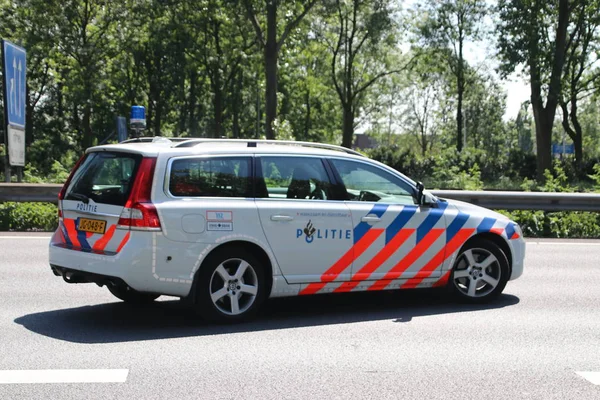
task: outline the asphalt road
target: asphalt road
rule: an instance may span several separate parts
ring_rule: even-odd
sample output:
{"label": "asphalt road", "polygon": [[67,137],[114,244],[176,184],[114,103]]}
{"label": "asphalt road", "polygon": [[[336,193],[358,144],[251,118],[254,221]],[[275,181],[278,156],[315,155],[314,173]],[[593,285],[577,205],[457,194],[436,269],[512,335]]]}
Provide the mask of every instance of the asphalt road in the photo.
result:
{"label": "asphalt road", "polygon": [[138,309],[117,301],[106,289],[91,285],[69,285],[52,275],[47,264],[47,239],[28,235],[17,238],[0,235],[0,380],[5,371],[114,369],[129,370],[122,383],[60,383],[0,384],[0,399],[249,399],[312,398],[527,399],[600,399],[600,386],[576,373],[580,371],[600,371],[600,241],[549,241],[528,243],[525,273],[521,279],[509,283],[503,296],[493,304],[475,307],[449,303],[439,292],[420,291],[318,296],[271,301],[257,321],[237,326],[213,326],[198,319],[182,302],[163,297],[153,306]]}

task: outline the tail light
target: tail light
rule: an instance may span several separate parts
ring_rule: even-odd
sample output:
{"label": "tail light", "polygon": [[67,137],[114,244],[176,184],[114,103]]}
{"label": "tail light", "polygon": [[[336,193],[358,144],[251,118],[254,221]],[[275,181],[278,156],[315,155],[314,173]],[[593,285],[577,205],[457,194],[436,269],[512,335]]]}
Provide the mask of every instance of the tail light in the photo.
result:
{"label": "tail light", "polygon": [[75,173],[84,160],[88,156],[85,153],[76,163],[69,175],[66,181],[60,191],[58,195],[58,216],[60,221],[63,217],[62,208],[62,200],[64,199],[67,190],[72,180]]}
{"label": "tail light", "polygon": [[132,188],[129,197],[119,218],[118,227],[127,229],[138,230],[161,231],[161,225],[157,210],[151,201],[151,194],[156,158],[143,158],[141,162]]}

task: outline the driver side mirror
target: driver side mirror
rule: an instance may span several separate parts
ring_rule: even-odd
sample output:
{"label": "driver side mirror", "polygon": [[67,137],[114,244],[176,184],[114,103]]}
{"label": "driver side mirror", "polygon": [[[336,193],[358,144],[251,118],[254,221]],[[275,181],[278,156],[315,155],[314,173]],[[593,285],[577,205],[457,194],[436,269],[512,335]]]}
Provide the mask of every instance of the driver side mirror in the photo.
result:
{"label": "driver side mirror", "polygon": [[423,183],[419,181],[416,186],[417,188],[417,201],[418,205],[423,205],[424,196],[423,195],[424,187]]}

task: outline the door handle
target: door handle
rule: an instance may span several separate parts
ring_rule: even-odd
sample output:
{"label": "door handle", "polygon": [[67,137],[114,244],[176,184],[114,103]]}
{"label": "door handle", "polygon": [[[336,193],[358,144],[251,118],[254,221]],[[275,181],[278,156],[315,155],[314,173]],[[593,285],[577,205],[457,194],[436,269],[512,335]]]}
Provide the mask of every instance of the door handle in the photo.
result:
{"label": "door handle", "polygon": [[294,218],[292,216],[286,215],[273,215],[269,218],[273,221],[292,221]]}
{"label": "door handle", "polygon": [[382,220],[378,217],[370,216],[365,216],[361,218],[361,221],[366,222],[378,222]]}

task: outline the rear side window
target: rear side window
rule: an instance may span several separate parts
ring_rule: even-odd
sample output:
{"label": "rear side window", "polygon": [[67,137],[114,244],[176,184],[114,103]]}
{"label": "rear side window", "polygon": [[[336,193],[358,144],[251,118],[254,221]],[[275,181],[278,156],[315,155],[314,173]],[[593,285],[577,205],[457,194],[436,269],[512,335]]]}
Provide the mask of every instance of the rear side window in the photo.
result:
{"label": "rear side window", "polygon": [[135,154],[108,152],[95,152],[89,154],[74,175],[65,195],[65,200],[76,200],[85,202],[92,200],[97,203],[124,206],[128,198],[136,171],[142,156]]}
{"label": "rear side window", "polygon": [[214,158],[186,158],[173,161],[170,171],[169,191],[173,196],[182,197],[230,197],[247,198],[252,197],[251,174],[250,168],[251,162],[251,157],[216,157]]}

